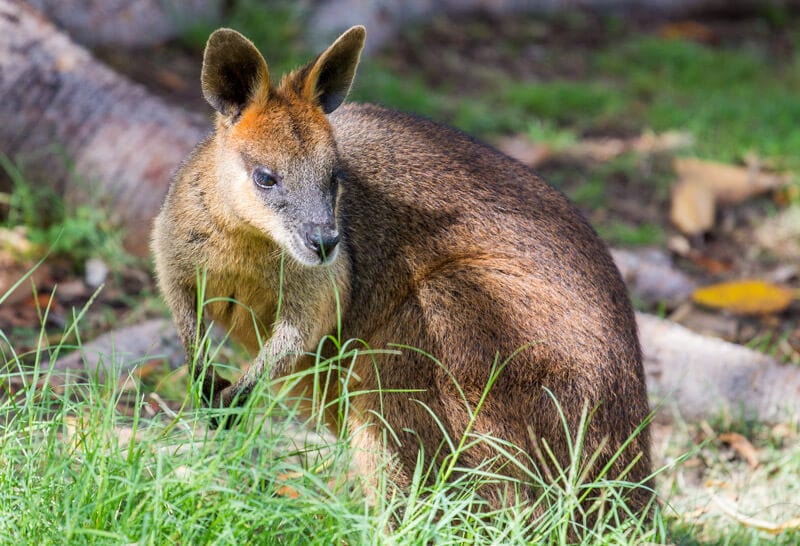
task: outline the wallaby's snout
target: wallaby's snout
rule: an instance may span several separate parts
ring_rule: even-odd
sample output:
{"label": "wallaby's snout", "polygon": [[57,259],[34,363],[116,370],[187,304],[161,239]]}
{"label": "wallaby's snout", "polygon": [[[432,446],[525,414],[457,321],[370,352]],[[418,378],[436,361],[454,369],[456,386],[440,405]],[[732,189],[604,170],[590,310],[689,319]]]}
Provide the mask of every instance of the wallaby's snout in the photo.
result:
{"label": "wallaby's snout", "polygon": [[323,263],[332,261],[335,256],[340,238],[340,233],[334,224],[327,224],[305,223],[303,226],[304,242],[306,247],[317,255]]}

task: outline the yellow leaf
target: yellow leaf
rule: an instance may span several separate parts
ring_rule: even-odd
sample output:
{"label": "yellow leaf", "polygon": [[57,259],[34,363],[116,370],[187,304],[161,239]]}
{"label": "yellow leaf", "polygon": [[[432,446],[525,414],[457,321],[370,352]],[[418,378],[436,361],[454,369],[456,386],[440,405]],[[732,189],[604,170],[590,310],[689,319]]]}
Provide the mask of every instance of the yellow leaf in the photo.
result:
{"label": "yellow leaf", "polygon": [[778,313],[784,311],[791,303],[796,295],[790,289],[759,280],[742,280],[712,285],[698,289],[693,294],[693,301],[704,306],[728,310],[736,314],[751,315]]}

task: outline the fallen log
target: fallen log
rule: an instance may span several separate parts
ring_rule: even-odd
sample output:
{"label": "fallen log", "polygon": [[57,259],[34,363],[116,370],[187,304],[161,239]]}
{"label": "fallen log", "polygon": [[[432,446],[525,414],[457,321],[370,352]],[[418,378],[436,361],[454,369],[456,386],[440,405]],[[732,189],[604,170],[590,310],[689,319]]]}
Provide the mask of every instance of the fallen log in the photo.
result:
{"label": "fallen log", "polygon": [[222,0],[181,0],[177,1],[151,0],[62,0],[25,0],[31,5],[68,32],[76,40],[86,45],[110,45],[126,47],[138,47],[152,45],[177,37],[181,31],[202,22],[212,24],[221,18]]}
{"label": "fallen log", "polygon": [[649,315],[638,313],[637,317],[644,354],[645,370],[651,401],[660,417],[669,419],[679,417],[687,421],[696,421],[727,414],[732,420],[750,419],[771,423],[795,421],[800,417],[800,367],[781,364],[764,354],[719,339],[703,336],[675,323]]}
{"label": "fallen log", "polygon": [[[126,229],[126,247],[140,255],[147,255],[151,221],[159,209],[167,190],[171,172],[201,138],[209,123],[204,118],[170,106],[99,62],[30,6],[18,1],[0,0],[0,112],[0,151],[17,162],[29,183],[43,184],[62,194],[70,202],[90,203],[109,207],[113,218]],[[10,179],[0,170],[0,192],[11,189]]]}

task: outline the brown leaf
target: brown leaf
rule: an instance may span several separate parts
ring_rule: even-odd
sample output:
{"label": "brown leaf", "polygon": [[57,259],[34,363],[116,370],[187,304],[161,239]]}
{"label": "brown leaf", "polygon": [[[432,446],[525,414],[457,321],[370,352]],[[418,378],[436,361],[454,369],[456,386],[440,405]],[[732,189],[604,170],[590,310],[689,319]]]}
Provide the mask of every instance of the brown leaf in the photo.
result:
{"label": "brown leaf", "polygon": [[[282,485],[276,489],[276,494],[280,496],[292,499],[295,499],[299,497],[298,491],[292,487],[288,485]],[[290,472],[292,473],[280,474],[277,477],[277,482],[285,482],[292,479],[296,479],[302,476],[299,472]]]}
{"label": "brown leaf", "polygon": [[728,432],[719,434],[719,439],[723,442],[729,444],[748,464],[753,469],[759,467],[759,463],[757,450],[747,438],[740,434],[735,432]]}
{"label": "brown leaf", "polygon": [[164,371],[165,367],[163,359],[158,358],[149,360],[141,364],[132,370],[132,374],[140,380],[146,381],[154,375]]}
{"label": "brown leaf", "polygon": [[685,234],[691,236],[698,235],[713,228],[716,208],[716,202],[713,191],[705,185],[692,180],[683,179],[673,188],[670,212],[670,220]]}
{"label": "brown leaf", "polygon": [[742,167],[693,158],[675,158],[674,167],[678,180],[673,189],[670,219],[686,235],[697,235],[709,230],[713,227],[716,204],[736,204],[769,190],[778,188],[788,183],[789,179],[788,175],[779,175],[762,172],[760,162],[752,159],[748,167]]}
{"label": "brown leaf", "polygon": [[706,25],[690,20],[685,20],[668,23],[662,26],[658,32],[661,37],[671,39],[689,40],[704,43],[711,43],[716,41],[717,37],[713,29]]}
{"label": "brown leaf", "polygon": [[549,160],[553,157],[553,151],[551,147],[545,144],[541,144],[533,143],[526,135],[515,135],[513,136],[503,137],[496,142],[498,149],[507,155],[523,163],[532,167],[537,167]]}
{"label": "brown leaf", "polygon": [[710,274],[713,275],[718,275],[722,273],[726,273],[732,270],[733,265],[730,261],[717,259],[702,255],[701,253],[694,251],[690,251],[686,257],[694,264],[700,267]]}
{"label": "brown leaf", "polygon": [[693,136],[689,133],[681,131],[667,131],[663,133],[644,132],[640,137],[633,140],[631,148],[634,151],[641,153],[656,153],[673,152],[691,146],[694,141]]}
{"label": "brown leaf", "polygon": [[794,291],[778,285],[759,280],[740,280],[715,284],[695,290],[692,296],[693,302],[709,307],[727,310],[736,314],[747,315],[759,315],[782,312],[790,305],[795,297]]}
{"label": "brown leaf", "polygon": [[588,138],[556,147],[546,143],[532,142],[530,138],[524,134],[501,138],[496,143],[497,147],[506,154],[530,166],[536,167],[554,158],[563,158],[579,162],[605,162],[631,151],[643,154],[663,153],[677,150],[691,145],[693,141],[691,134],[678,131],[668,131],[660,134],[649,132],[633,138]]}
{"label": "brown leaf", "polygon": [[736,204],[767,191],[780,187],[788,183],[789,179],[786,175],[779,175],[762,172],[756,161],[749,167],[742,167],[693,158],[675,158],[674,163],[674,168],[681,181],[704,186],[711,190],[718,203]]}

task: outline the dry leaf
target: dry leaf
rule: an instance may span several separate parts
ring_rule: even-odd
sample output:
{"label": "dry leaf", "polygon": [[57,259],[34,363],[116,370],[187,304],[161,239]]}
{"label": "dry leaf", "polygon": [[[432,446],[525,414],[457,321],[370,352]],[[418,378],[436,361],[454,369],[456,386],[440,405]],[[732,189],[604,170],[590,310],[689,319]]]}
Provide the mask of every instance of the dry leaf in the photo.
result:
{"label": "dry leaf", "polygon": [[684,234],[692,236],[700,234],[713,228],[716,206],[716,200],[713,191],[709,188],[692,180],[681,180],[673,190],[671,202],[670,219]]}
{"label": "dry leaf", "polygon": [[750,441],[747,438],[740,434],[735,432],[728,432],[719,434],[719,439],[723,442],[728,444],[747,462],[751,469],[757,468],[759,465],[758,455],[757,451]]}
{"label": "dry leaf", "polygon": [[[280,496],[292,499],[297,499],[299,495],[298,491],[289,485],[282,485],[276,489],[276,494]],[[303,475],[298,472],[288,472],[290,473],[280,474],[276,477],[278,482],[286,482],[290,480],[299,478]]]}
{"label": "dry leaf", "polygon": [[733,264],[729,261],[712,258],[695,251],[690,251],[686,257],[695,265],[702,268],[711,275],[718,275],[722,273],[726,273],[732,270]]}
{"label": "dry leaf", "polygon": [[758,315],[782,312],[790,305],[795,296],[794,291],[787,288],[760,280],[741,280],[716,284],[697,289],[692,296],[694,302],[709,307],[727,310],[734,313],[744,315]]}
{"label": "dry leaf", "polygon": [[535,143],[525,134],[501,138],[495,144],[504,153],[530,166],[536,167],[554,158],[560,157],[579,162],[605,162],[631,151],[642,154],[651,154],[675,151],[689,146],[694,142],[691,134],[678,131],[669,131],[659,134],[648,132],[634,138],[586,138],[567,145],[554,147],[546,143]]}
{"label": "dry leaf", "polygon": [[713,29],[708,26],[691,20],[673,22],[663,25],[658,32],[661,37],[671,39],[689,40],[704,43],[710,43],[716,41],[717,37]]}
{"label": "dry leaf", "polygon": [[673,152],[690,146],[694,143],[694,139],[691,133],[680,131],[667,131],[663,133],[646,132],[632,142],[632,150],[641,153],[656,153]]}
{"label": "dry leaf", "polygon": [[606,162],[619,156],[626,152],[632,148],[631,142],[622,139],[614,138],[596,138],[594,139],[585,139],[566,148],[562,151],[562,155],[578,160],[588,160],[596,162]]}
{"label": "dry leaf", "polygon": [[718,203],[736,204],[762,193],[785,185],[789,180],[786,175],[778,175],[761,172],[758,163],[754,162],[748,167],[742,167],[693,158],[675,158],[674,167],[676,173],[682,182],[690,181],[694,184],[702,185],[710,189]]}
{"label": "dry leaf", "polygon": [[523,163],[532,167],[537,167],[544,163],[553,157],[553,151],[551,147],[545,144],[539,144],[533,143],[526,135],[515,135],[499,139],[496,144],[499,150],[511,157]]}
{"label": "dry leaf", "polygon": [[151,359],[139,365],[131,372],[133,376],[145,381],[152,377],[154,375],[163,372],[165,368],[164,360],[160,358],[155,359]]}
{"label": "dry leaf", "polygon": [[762,172],[760,164],[757,160],[752,160],[747,168],[693,158],[675,158],[674,169],[679,178],[673,190],[670,216],[673,223],[686,235],[697,235],[709,230],[713,227],[716,203],[733,204],[738,203],[764,192],[785,185],[789,180],[788,175],[777,175]]}

